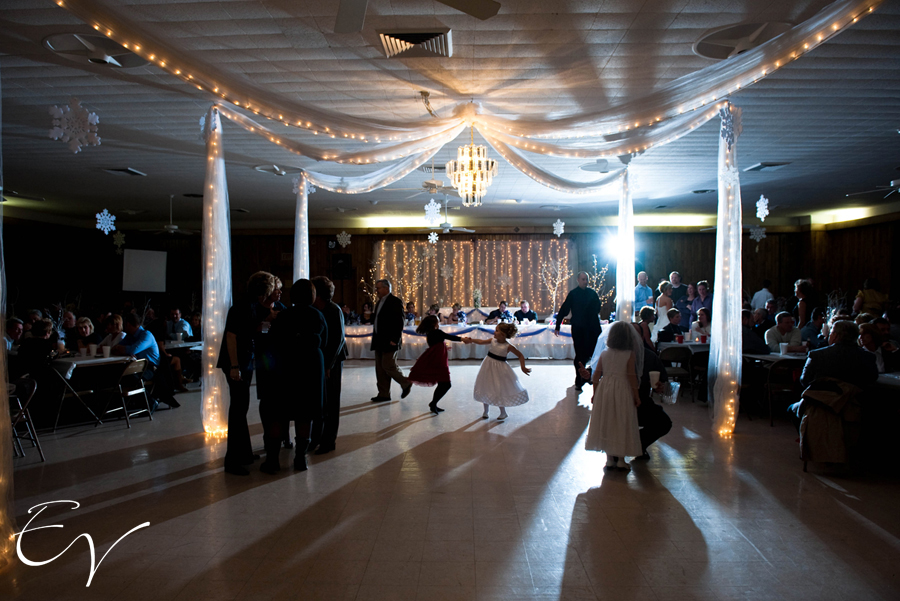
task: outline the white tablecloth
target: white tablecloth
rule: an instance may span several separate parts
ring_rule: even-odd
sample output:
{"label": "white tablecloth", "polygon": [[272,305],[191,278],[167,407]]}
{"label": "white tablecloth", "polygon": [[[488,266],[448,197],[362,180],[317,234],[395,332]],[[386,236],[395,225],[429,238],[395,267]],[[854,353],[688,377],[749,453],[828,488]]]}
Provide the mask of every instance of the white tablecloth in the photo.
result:
{"label": "white tablecloth", "polygon": [[93,366],[126,362],[131,360],[131,357],[118,356],[104,357],[84,357],[78,355],[55,359],[52,363],[53,368],[62,374],[64,378],[70,379],[77,366]]}
{"label": "white tablecloth", "polygon": [[[529,326],[520,326],[518,335],[509,342],[529,358],[574,359],[574,350],[571,337],[571,326],[563,324],[559,338],[554,335],[553,328],[544,324],[538,324]],[[346,331],[346,342],[350,359],[374,359],[374,352],[370,350],[373,325],[347,326]],[[404,329],[399,359],[416,360],[427,348],[427,343],[424,336],[416,334],[413,326]],[[445,325],[440,328],[446,333],[480,339],[488,339],[493,337],[495,325]],[[486,356],[489,346],[451,342],[448,346],[449,359],[481,359]]]}
{"label": "white tablecloth", "polygon": [[657,350],[660,351],[667,348],[674,347],[688,348],[693,353],[695,352],[710,351],[710,343],[688,342],[683,343],[669,342],[657,343]]}

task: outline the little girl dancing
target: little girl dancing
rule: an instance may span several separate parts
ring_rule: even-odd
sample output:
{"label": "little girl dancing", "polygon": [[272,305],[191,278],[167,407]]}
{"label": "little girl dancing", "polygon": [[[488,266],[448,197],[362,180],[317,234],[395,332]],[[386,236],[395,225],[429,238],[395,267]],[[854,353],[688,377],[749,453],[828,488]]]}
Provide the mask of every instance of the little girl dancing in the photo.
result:
{"label": "little girl dancing", "polygon": [[525,359],[522,353],[507,341],[517,334],[516,325],[509,323],[503,323],[496,326],[493,338],[488,340],[470,339],[470,343],[491,345],[478,373],[474,388],[474,399],[484,405],[483,419],[489,419],[489,406],[500,406],[499,422],[507,419],[506,407],[519,406],[529,401],[528,391],[523,388],[514,372],[507,362],[507,356],[510,352],[518,358],[522,372],[529,376],[531,370],[525,366]]}
{"label": "little girl dancing", "polygon": [[437,414],[443,411],[437,404],[450,389],[451,385],[447,350],[445,344],[446,340],[468,343],[470,339],[446,333],[440,330],[438,317],[434,315],[428,315],[422,321],[415,331],[419,334],[425,336],[429,348],[421,355],[412,368],[408,377],[414,384],[422,386],[437,386],[429,407],[432,413]]}

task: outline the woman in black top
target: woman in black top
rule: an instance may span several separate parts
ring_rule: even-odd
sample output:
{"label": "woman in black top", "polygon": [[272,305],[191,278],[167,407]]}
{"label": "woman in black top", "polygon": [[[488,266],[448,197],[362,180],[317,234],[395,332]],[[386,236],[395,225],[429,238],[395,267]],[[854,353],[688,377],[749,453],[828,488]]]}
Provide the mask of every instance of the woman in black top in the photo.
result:
{"label": "woman in black top", "polygon": [[440,330],[438,317],[434,315],[427,315],[415,331],[421,335],[425,335],[429,347],[419,358],[411,370],[408,378],[415,384],[422,386],[437,386],[429,407],[432,413],[437,414],[443,410],[436,405],[451,387],[447,350],[444,341],[451,341],[469,343],[471,339],[446,333]]}
{"label": "woman in black top", "polygon": [[360,325],[374,325],[375,316],[374,307],[370,301],[366,301],[363,305],[359,317],[359,321]]}

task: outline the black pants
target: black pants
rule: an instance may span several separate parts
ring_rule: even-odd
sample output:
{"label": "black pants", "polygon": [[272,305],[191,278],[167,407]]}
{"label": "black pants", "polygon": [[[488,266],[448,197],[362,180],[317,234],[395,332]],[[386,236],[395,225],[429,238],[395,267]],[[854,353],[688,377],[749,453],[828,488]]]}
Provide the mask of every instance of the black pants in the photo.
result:
{"label": "black pants", "polygon": [[326,448],[335,448],[339,425],[343,361],[337,361],[330,371],[325,383],[325,393],[324,404],[321,418],[314,421],[313,428],[313,443]]}
{"label": "black pants", "polygon": [[641,428],[640,433],[641,446],[644,451],[652,444],[671,430],[672,426],[672,422],[661,406],[658,405],[649,399],[641,399],[641,403],[637,410],[638,416],[638,423]]}
{"label": "black pants", "polygon": [[576,376],[575,385],[580,388],[586,381],[582,379],[578,372],[579,364],[587,366],[593,355],[601,330],[598,322],[597,328],[579,327],[573,326],[571,331],[575,353],[575,358],[573,363],[576,371]]}
{"label": "black pants", "polygon": [[438,382],[431,403],[433,405],[437,405],[438,401],[440,401],[451,388],[451,382],[447,381],[448,382]]}
{"label": "black pants", "polygon": [[226,376],[230,395],[230,401],[228,413],[228,429],[225,465],[244,465],[253,461],[253,455],[247,418],[250,401],[250,380],[253,372],[241,372],[242,380],[236,381]]}

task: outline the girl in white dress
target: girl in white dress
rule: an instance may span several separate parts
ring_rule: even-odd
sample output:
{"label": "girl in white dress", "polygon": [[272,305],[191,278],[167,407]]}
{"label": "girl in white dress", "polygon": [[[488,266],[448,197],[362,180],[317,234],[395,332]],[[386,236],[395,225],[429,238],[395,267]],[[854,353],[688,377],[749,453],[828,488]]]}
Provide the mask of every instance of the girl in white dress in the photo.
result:
{"label": "girl in white dress", "polygon": [[606,469],[629,469],[624,456],[640,456],[643,452],[640,440],[637,407],[640,403],[635,353],[643,351],[640,339],[632,325],[626,322],[616,322],[611,326],[606,342],[606,349],[602,352],[593,376],[594,392],[592,413],[585,445],[586,450],[602,451],[607,454]]}
{"label": "girl in white dress", "polygon": [[489,419],[489,406],[500,406],[499,422],[508,418],[506,407],[519,406],[529,401],[528,391],[523,388],[514,372],[507,362],[507,355],[510,353],[518,357],[522,372],[529,376],[531,370],[526,367],[523,354],[506,341],[517,334],[516,325],[509,323],[503,323],[496,326],[493,338],[488,340],[470,339],[471,344],[490,344],[488,355],[484,360],[477,376],[474,388],[474,399],[483,404],[484,410],[482,418]]}

